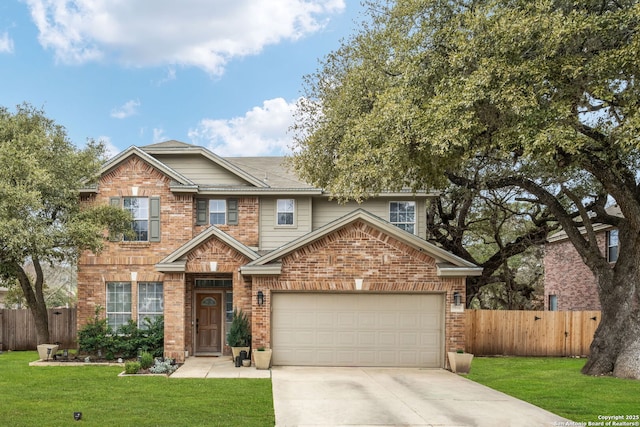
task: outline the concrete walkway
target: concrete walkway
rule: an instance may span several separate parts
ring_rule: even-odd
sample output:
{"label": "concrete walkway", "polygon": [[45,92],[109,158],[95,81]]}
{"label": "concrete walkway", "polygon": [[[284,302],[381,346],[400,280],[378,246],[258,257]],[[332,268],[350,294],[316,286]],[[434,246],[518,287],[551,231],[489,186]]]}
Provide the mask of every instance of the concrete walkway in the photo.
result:
{"label": "concrete walkway", "polygon": [[257,370],[254,366],[248,367],[236,367],[230,356],[222,356],[218,357],[191,357],[186,359],[184,364],[169,377],[172,378],[271,378],[271,370]]}

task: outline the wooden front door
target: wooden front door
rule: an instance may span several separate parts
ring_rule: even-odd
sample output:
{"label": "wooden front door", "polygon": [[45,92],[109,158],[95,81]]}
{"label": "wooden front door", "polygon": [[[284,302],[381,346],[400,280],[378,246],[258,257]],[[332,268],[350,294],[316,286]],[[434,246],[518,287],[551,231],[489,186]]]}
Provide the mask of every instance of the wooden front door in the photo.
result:
{"label": "wooden front door", "polygon": [[196,353],[212,353],[221,352],[221,308],[222,298],[220,293],[201,293],[196,295]]}

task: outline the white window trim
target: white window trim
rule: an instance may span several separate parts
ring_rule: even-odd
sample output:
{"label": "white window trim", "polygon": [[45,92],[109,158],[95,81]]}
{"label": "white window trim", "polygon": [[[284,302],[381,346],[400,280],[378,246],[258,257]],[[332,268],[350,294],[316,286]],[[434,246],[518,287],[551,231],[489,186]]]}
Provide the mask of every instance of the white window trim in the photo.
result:
{"label": "white window trim", "polygon": [[122,200],[122,205],[125,210],[130,210],[126,206],[126,201],[130,199],[138,199],[142,200],[143,199],[147,201],[147,205],[146,208],[147,214],[146,218],[133,218],[133,222],[140,221],[146,221],[146,239],[142,240],[143,239],[137,239],[127,240],[126,238],[122,239],[127,242],[150,242],[150,229],[151,225],[150,220],[150,210],[151,210],[149,198],[148,197],[130,196],[124,196]]}
{"label": "white window trim", "polygon": [[[109,311],[109,296],[110,294],[109,289],[109,285],[114,284],[129,284],[129,291],[130,299],[134,298],[133,297],[132,292],[132,282],[122,282],[115,281],[111,282],[106,282],[106,308],[105,313],[107,317],[107,322],[111,327],[111,322],[109,322],[109,317],[110,315],[114,316],[119,315],[129,315],[129,320],[133,318],[133,301],[129,302],[131,311],[126,311],[121,312],[117,311]],[[119,325],[117,328],[113,328],[115,333],[115,329],[118,329]],[[120,326],[126,324],[126,322],[120,325]]]}
{"label": "white window trim", "polygon": [[[207,211],[208,221],[209,225],[227,225],[228,220],[227,218],[228,214],[227,207],[227,200],[225,199],[209,199],[208,203],[207,204]],[[224,214],[224,221],[221,223],[215,224],[211,221],[211,217],[212,213],[216,214],[220,214],[220,213]],[[224,207],[223,211],[212,211],[211,206],[212,208],[212,202],[222,202],[224,203]]]}
{"label": "white window trim", "polygon": [[[275,228],[297,228],[297,203],[296,199],[290,198],[282,199],[276,199],[275,204]],[[278,202],[282,200],[286,201],[291,200],[293,203],[293,212],[291,212],[293,215],[292,224],[278,224],[280,210],[278,208]],[[290,213],[284,211],[282,213]]]}
{"label": "white window trim", "polygon": [[[417,205],[416,201],[410,200],[391,200],[388,205],[388,212],[389,222],[395,226],[403,224],[413,224],[413,230],[412,234],[416,235],[418,234],[417,225],[417,216],[418,214],[417,209]],[[393,203],[409,203],[413,204],[414,210],[414,215],[413,222],[391,222],[391,207]]]}

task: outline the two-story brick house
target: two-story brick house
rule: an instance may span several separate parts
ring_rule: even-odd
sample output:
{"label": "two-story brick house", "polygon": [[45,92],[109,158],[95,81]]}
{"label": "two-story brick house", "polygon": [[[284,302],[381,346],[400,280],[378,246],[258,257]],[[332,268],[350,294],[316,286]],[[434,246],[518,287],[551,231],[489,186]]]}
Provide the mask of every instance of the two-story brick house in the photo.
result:
{"label": "two-story brick house", "polygon": [[272,347],[274,364],[296,365],[445,367],[445,352],[464,348],[464,315],[458,301],[464,301],[466,276],[480,274],[480,268],[424,241],[427,193],[387,193],[358,205],[354,203],[339,204],[322,190],[300,181],[283,166],[283,157],[222,158],[203,148],[174,140],[143,147],[131,147],[104,164],[97,186],[81,190],[83,203],[109,203],[129,210],[133,214],[135,237],[111,236],[102,253],[83,253],[78,266],[78,328],[91,318],[97,305],[104,307],[109,324],[115,328],[129,320],[164,315],[165,324],[165,355],[181,361],[190,356],[228,354],[225,338],[234,307],[244,310],[251,318],[253,347]]}
{"label": "two-story brick house", "polygon": [[[564,231],[560,231],[549,238],[544,250],[544,278],[545,310],[561,311],[601,310],[595,276],[583,261]],[[613,226],[598,223],[593,226],[600,252],[605,255],[610,263],[615,263],[618,256],[618,231]],[[618,205],[607,208],[607,214],[617,216],[622,216]]]}

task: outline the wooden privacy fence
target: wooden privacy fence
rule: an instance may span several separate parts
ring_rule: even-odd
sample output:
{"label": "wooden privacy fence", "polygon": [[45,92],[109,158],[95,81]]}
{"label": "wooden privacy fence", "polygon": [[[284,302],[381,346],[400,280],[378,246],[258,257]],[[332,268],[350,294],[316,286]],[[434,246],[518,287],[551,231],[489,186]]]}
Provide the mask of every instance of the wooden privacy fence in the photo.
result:
{"label": "wooden privacy fence", "polygon": [[584,356],[589,355],[589,348],[596,329],[600,321],[600,311],[514,311],[492,310],[466,310],[466,351],[475,355],[546,356]]}
{"label": "wooden privacy fence", "polygon": [[[37,347],[37,338],[35,324],[31,312],[27,309],[0,309],[0,350],[35,350]],[[76,318],[77,310],[73,308],[48,309],[50,339],[51,343],[59,342],[62,348],[76,348]]]}

